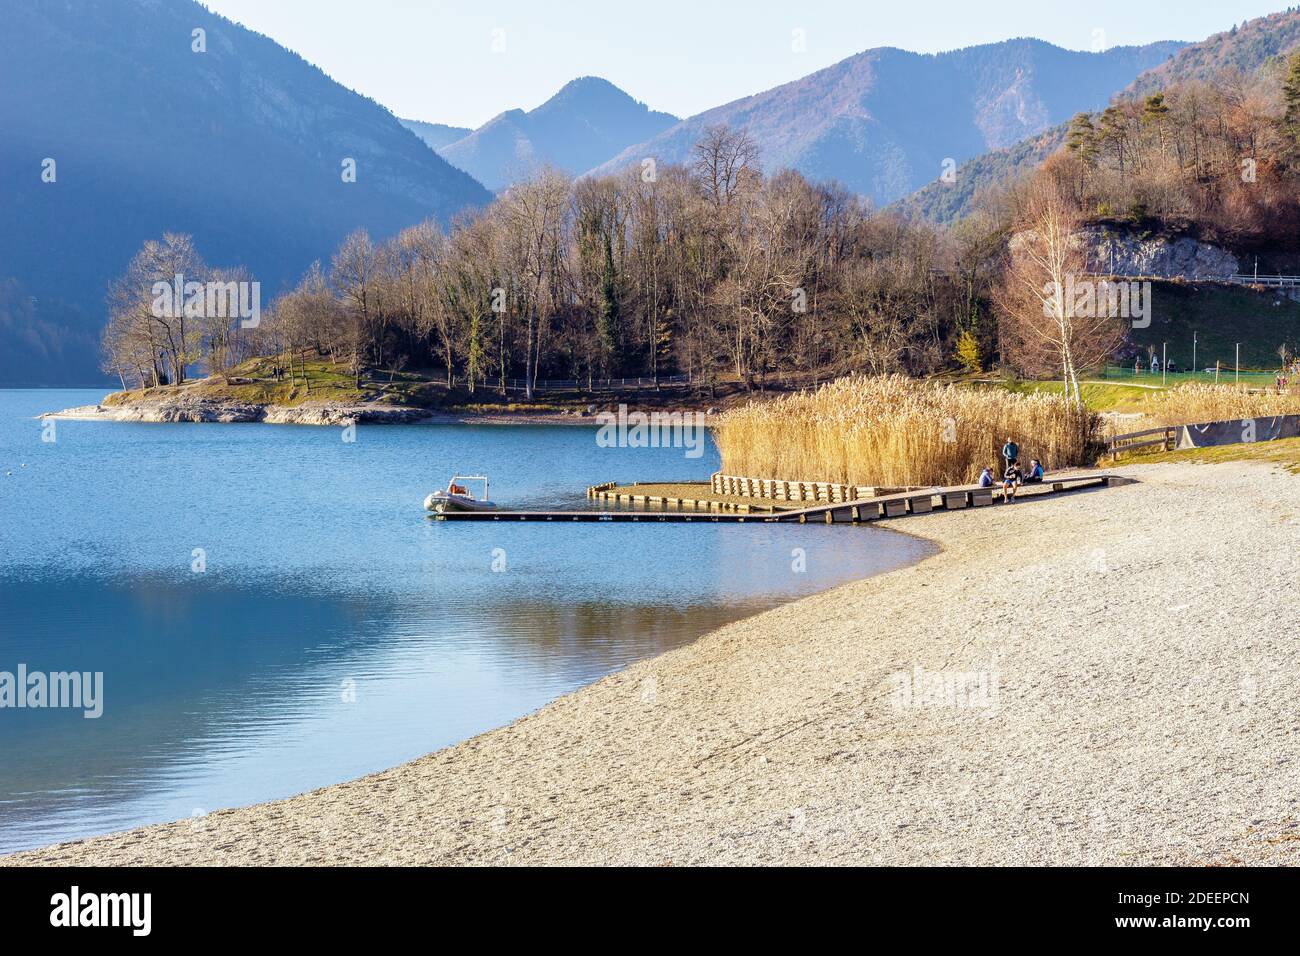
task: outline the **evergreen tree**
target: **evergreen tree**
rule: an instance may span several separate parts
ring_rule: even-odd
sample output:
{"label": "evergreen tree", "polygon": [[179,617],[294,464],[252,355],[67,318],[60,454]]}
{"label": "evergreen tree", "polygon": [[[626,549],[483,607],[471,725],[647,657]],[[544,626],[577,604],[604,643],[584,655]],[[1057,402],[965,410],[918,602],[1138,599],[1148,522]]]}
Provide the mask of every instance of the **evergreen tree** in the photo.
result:
{"label": "evergreen tree", "polygon": [[608,366],[611,373],[621,370],[622,361],[621,322],[621,310],[617,288],[617,277],[614,263],[611,236],[605,231],[604,240],[605,260],[601,291],[598,320],[598,335],[602,349],[607,357]]}
{"label": "evergreen tree", "polygon": [[1158,92],[1147,97],[1143,105],[1143,118],[1144,122],[1159,123],[1165,122],[1170,111],[1163,92]]}
{"label": "evergreen tree", "polygon": [[1166,129],[1170,113],[1170,106],[1166,103],[1164,92],[1158,92],[1146,98],[1143,105],[1142,122],[1154,126],[1157,132],[1161,154],[1165,154],[1166,146]]}
{"label": "evergreen tree", "polygon": [[1283,124],[1283,132],[1300,147],[1300,51],[1291,55],[1288,62],[1288,74],[1283,86],[1283,98],[1285,109]]}
{"label": "evergreen tree", "polygon": [[1126,172],[1128,133],[1127,123],[1122,111],[1117,106],[1111,106],[1102,112],[1097,129],[1097,141],[1099,148],[1105,148],[1113,151],[1120,176],[1124,176]]}
{"label": "evergreen tree", "polygon": [[1078,156],[1087,168],[1095,168],[1099,151],[1097,130],[1090,115],[1084,111],[1076,115],[1071,122],[1066,140],[1067,148]]}

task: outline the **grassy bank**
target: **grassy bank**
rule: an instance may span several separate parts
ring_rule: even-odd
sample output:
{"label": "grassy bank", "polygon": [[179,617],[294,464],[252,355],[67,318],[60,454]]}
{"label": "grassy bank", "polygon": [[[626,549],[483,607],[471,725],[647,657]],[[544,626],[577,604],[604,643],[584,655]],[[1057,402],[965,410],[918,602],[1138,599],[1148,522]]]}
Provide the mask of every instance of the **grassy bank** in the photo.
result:
{"label": "grassy bank", "polygon": [[[284,364],[268,358],[254,358],[225,373],[187,382],[182,388],[187,394],[200,397],[295,408],[308,400],[349,404],[365,401],[384,400],[394,404],[404,404],[411,390],[402,381],[390,385],[366,380],[358,387],[352,376],[342,367],[326,361],[308,361],[300,368],[295,363],[295,375],[292,380],[286,373],[277,379],[274,373],[275,366]],[[119,392],[106,397],[104,405],[128,404],[153,396],[179,391],[175,386]]]}
{"label": "grassy bank", "polygon": [[1300,474],[1300,439],[1284,439],[1276,441],[1236,444],[1232,445],[1171,451],[1134,452],[1119,459],[1121,464],[1145,464],[1178,463],[1212,464],[1242,462],[1256,462],[1279,465],[1293,474]]}
{"label": "grassy bank", "polygon": [[[1150,396],[1152,389],[1139,386],[1098,382],[1081,383],[1082,398],[1089,409],[1100,412],[1119,412],[1124,413],[1140,411],[1142,405]],[[1059,381],[1018,380],[994,383],[987,386],[1022,395],[1045,395],[1061,397],[1067,395],[1064,385]]]}
{"label": "grassy bank", "polygon": [[589,394],[579,391],[538,391],[530,402],[520,390],[502,391],[492,383],[480,384],[472,393],[462,383],[448,388],[443,371],[437,369],[365,370],[358,381],[347,367],[319,358],[294,363],[294,376],[289,377],[287,364],[279,358],[253,358],[221,374],[191,380],[184,385],[117,392],[107,397],[102,404],[116,406],[180,395],[196,398],[293,408],[309,402],[349,405],[374,403],[421,408],[439,412],[475,414],[546,413],[575,412],[593,404],[606,409],[625,403],[645,409],[725,407],[747,399],[740,382],[718,382],[711,392],[680,387],[611,389]]}

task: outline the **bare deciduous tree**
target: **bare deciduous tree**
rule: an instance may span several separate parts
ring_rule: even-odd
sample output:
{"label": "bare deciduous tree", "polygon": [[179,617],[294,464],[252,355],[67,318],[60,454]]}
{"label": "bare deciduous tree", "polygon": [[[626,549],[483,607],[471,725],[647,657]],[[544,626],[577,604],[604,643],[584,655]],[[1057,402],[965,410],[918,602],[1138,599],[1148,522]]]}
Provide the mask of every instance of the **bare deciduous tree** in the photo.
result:
{"label": "bare deciduous tree", "polygon": [[1082,221],[1074,207],[1052,184],[1042,183],[1036,187],[1026,203],[1024,229],[1015,235],[1010,245],[1010,255],[998,301],[1003,315],[1003,352],[1020,370],[1033,375],[1059,373],[1068,396],[1081,405],[1080,372],[1103,363],[1124,340],[1123,322],[1093,295],[1091,308],[1078,309],[1073,290],[1088,282],[1086,255],[1078,237]]}

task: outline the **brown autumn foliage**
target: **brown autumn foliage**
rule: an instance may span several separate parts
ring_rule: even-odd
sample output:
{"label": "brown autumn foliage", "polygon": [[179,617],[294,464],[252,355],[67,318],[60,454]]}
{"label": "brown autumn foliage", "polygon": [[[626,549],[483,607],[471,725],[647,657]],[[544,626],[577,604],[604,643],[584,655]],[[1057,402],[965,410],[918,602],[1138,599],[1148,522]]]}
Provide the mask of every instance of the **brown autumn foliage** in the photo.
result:
{"label": "brown autumn foliage", "polygon": [[1212,81],[1188,80],[1139,97],[1120,100],[1099,113],[1079,114],[1073,121],[1065,149],[1037,175],[1055,181],[1086,218],[1161,224],[1172,231],[1191,230],[1209,240],[1232,245],[1260,243],[1295,245],[1300,228],[1300,53],[1285,61],[1276,61],[1253,75],[1225,69]]}

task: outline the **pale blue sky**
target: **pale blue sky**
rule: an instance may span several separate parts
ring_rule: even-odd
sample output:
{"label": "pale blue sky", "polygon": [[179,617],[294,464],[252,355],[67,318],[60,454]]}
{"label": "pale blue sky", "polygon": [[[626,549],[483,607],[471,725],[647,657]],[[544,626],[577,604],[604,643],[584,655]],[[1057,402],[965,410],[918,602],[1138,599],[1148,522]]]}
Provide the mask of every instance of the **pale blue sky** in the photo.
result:
{"label": "pale blue sky", "polygon": [[[1199,40],[1243,20],[1285,8],[1286,1],[1207,0],[1090,0],[1086,3],[1051,0],[924,0],[856,3],[851,0],[421,0],[205,0],[211,9],[269,36],[315,63],[338,81],[411,118],[475,127],[507,108],[534,108],[576,75],[600,75],[655,108],[685,116],[802,76],[867,48],[887,45],[920,52],[936,52],[1019,36],[1035,36],[1070,49],[1092,49],[1097,36],[1106,46],[1140,44],[1163,39]],[[493,31],[504,30],[504,51],[493,53]],[[803,30],[806,50],[794,52],[794,30]]]}

